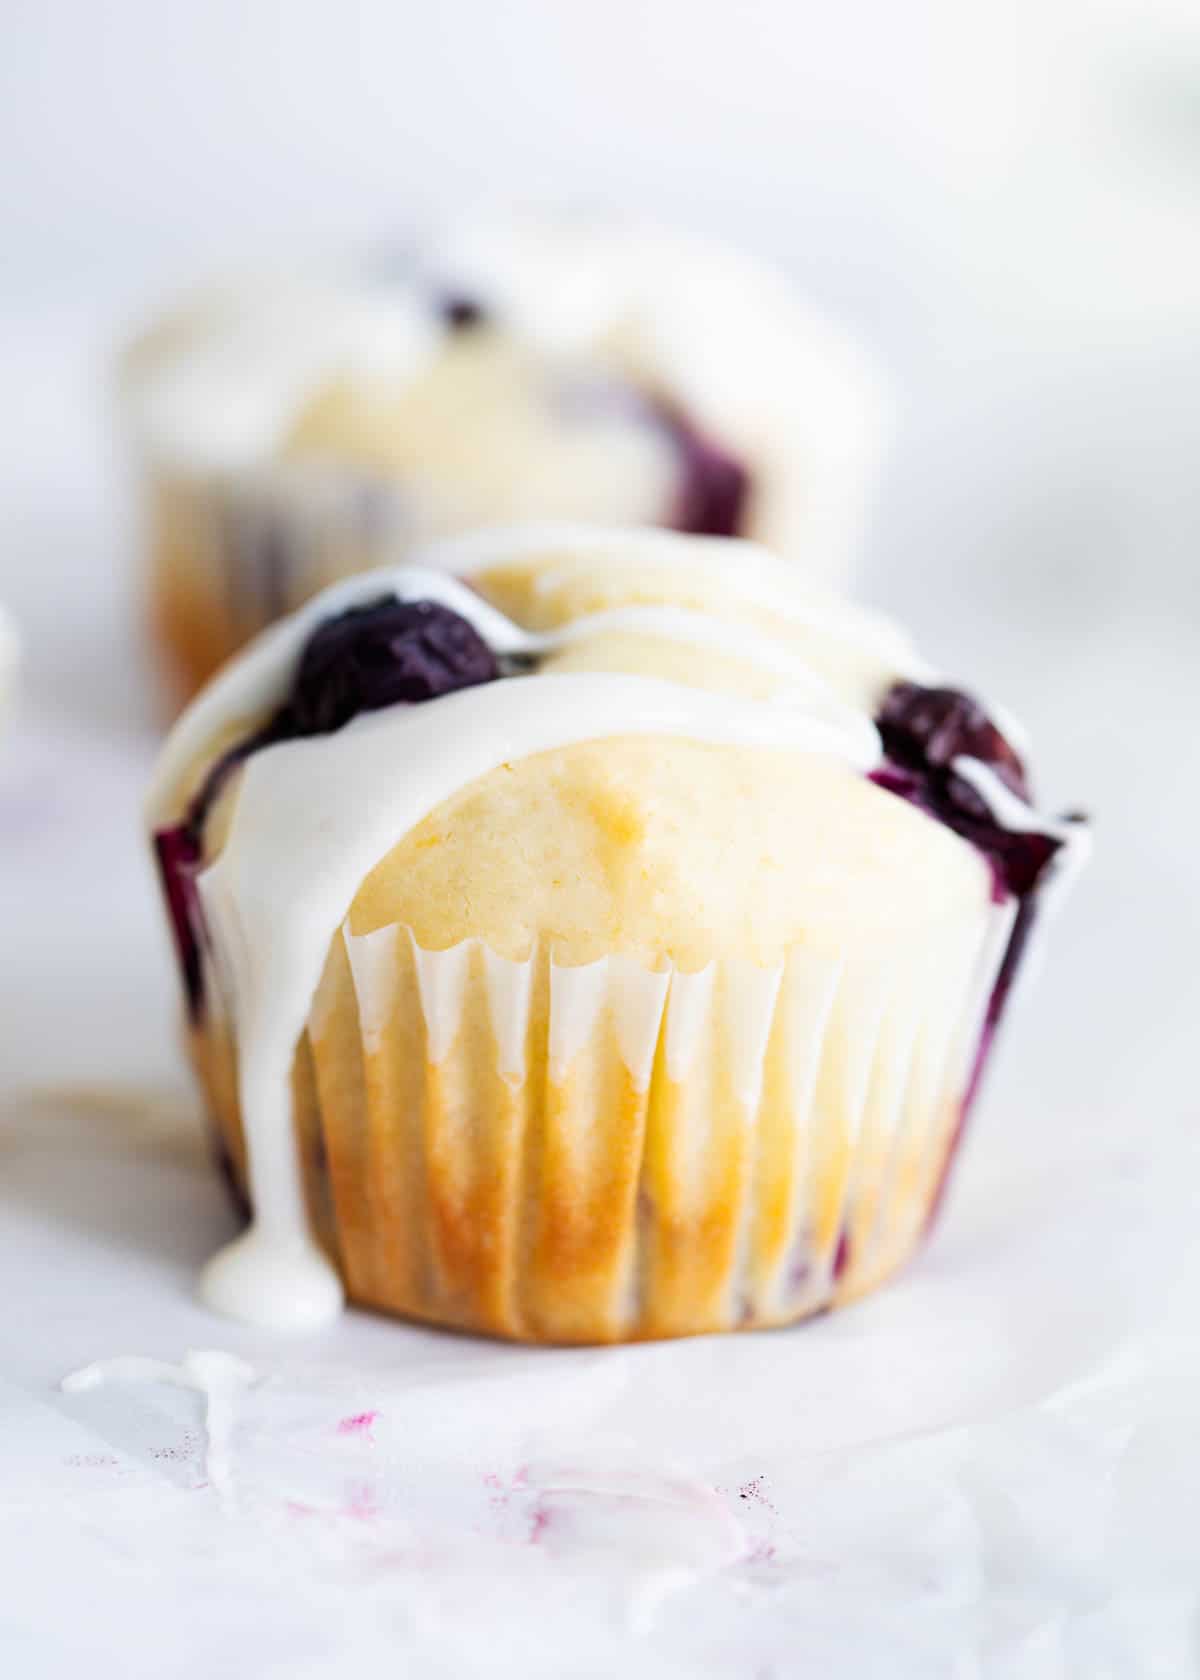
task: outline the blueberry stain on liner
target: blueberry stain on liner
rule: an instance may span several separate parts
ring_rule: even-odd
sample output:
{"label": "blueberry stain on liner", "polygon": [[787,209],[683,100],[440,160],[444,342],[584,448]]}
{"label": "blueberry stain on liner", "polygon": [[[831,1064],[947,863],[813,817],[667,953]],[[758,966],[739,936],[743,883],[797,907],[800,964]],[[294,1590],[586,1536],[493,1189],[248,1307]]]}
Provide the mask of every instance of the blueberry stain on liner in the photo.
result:
{"label": "blueberry stain on liner", "polygon": [[[1016,899],[1016,911],[982,1021],[980,1037],[928,1222],[932,1226],[942,1205],[952,1169],[1014,981],[1036,921],[1041,894],[1059,858],[1065,840],[1033,827],[1036,819],[1031,809],[1031,830],[1025,831],[1002,824],[978,789],[954,765],[966,758],[985,766],[1014,797],[1029,805],[1031,793],[1026,769],[1018,754],[975,699],[960,690],[901,681],[890,688],[876,717],[886,763],[870,775],[876,785],[908,801],[973,845],[991,869],[993,899],[997,906]],[[1084,825],[1088,819],[1074,811],[1061,819],[1064,825]]]}

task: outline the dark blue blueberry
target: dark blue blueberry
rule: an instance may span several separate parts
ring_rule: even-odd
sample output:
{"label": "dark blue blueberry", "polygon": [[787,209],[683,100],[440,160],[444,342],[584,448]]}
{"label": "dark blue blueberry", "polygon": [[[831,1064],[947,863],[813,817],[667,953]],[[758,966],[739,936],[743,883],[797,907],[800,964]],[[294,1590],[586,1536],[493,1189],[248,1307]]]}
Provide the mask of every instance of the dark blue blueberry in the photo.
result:
{"label": "dark blue blueberry", "polygon": [[[948,687],[927,688],[906,680],[892,685],[876,720],[890,761],[919,769],[950,770],[955,758],[967,756],[986,764],[1018,798],[1030,799],[1025,769],[1017,754],[972,696]],[[976,796],[972,809],[983,809]]]}
{"label": "dark blue blueberry", "polygon": [[442,319],[454,332],[463,331],[485,324],[488,315],[482,305],[464,294],[449,293],[439,298],[438,307]]}
{"label": "dark blue blueberry", "polygon": [[420,703],[462,688],[494,680],[500,673],[494,652],[466,619],[438,603],[427,601],[405,602],[384,596],[374,602],[350,609],[318,627],[305,646],[287,705],[287,735],[299,737],[335,732],[361,713],[404,703]]}
{"label": "dark blue blueberry", "polygon": [[999,898],[1032,892],[1060,843],[1041,834],[1014,832],[997,823],[979,791],[952,768],[957,757],[969,757],[984,763],[1013,794],[1028,802],[1029,787],[1024,765],[1004,736],[972,697],[952,688],[928,688],[905,680],[890,687],[876,719],[888,764],[872,777],[878,784],[914,803],[973,843],[990,860]]}
{"label": "dark blue blueberry", "polygon": [[751,487],[749,475],[743,465],[695,429],[683,416],[668,408],[660,407],[660,418],[678,451],[682,472],[671,527],[687,534],[735,537],[743,531]]}

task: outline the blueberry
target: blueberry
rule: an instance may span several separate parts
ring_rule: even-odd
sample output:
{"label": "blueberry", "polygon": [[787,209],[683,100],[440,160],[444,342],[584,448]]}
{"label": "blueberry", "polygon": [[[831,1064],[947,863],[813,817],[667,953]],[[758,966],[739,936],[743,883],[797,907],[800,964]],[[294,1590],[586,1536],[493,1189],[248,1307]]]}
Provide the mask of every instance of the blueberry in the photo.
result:
{"label": "blueberry", "polygon": [[184,986],[186,1002],[190,1018],[197,1019],[202,1012],[201,921],[199,900],[194,878],[202,860],[199,842],[190,825],[186,823],[159,831],[154,835],[154,848]]}
{"label": "blueberry", "polygon": [[[932,768],[949,771],[956,757],[970,757],[987,765],[1015,795],[1028,801],[1030,795],[1024,766],[1013,749],[973,697],[953,688],[926,688],[915,683],[901,681],[889,690],[877,719],[885,750],[892,762],[919,768]],[[982,815],[982,801],[976,811]]]}
{"label": "blueberry", "polygon": [[659,414],[676,448],[682,466],[682,476],[671,526],[689,535],[736,536],[742,530],[750,492],[750,477],[742,464],[699,432],[678,412],[662,407]]}
{"label": "blueberry", "polygon": [[190,807],[184,825],[198,843],[206,817],[231,772],[255,752],[277,742],[335,732],[361,713],[403,703],[417,703],[497,678],[501,673],[494,653],[466,619],[435,601],[403,602],[386,595],[362,606],[351,608],[321,624],[305,643],[288,699],[261,728],[234,745],[212,767]]}
{"label": "blueberry", "polygon": [[495,679],[500,674],[495,655],[468,621],[439,603],[427,601],[406,602],[386,597],[351,609],[317,627],[304,649],[287,706],[287,733],[294,738],[335,732],[361,713],[401,703],[417,703]]}
{"label": "blueberry", "polygon": [[438,309],[444,323],[455,332],[468,330],[484,324],[487,319],[487,313],[481,304],[466,295],[454,293],[447,293],[438,300]]}
{"label": "blueberry", "polygon": [[1029,792],[1025,768],[1014,750],[977,702],[967,694],[951,688],[929,688],[902,680],[888,690],[876,719],[887,760],[886,766],[872,775],[877,784],[913,803],[975,845],[992,867],[997,899],[1031,893],[1060,843],[1042,834],[1014,832],[997,823],[979,790],[952,769],[955,759],[966,755],[987,765],[1011,792],[1028,802]]}

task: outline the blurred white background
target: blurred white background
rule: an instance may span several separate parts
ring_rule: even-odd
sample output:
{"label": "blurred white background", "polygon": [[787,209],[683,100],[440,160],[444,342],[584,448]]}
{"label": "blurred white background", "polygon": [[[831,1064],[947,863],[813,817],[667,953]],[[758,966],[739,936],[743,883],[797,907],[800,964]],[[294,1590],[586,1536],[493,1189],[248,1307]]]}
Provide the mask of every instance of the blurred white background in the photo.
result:
{"label": "blurred white background", "polygon": [[[174,1077],[173,984],[136,838],[136,793],[150,752],[128,492],[112,431],[106,375],[119,336],[175,286],[273,252],[372,243],[484,198],[583,201],[632,207],[735,239],[778,260],[824,305],[856,328],[893,377],[898,426],[860,574],[864,593],[910,620],[932,660],[1024,717],[1049,799],[1097,814],[1097,858],[1057,928],[1042,988],[1013,1025],[944,1227],[914,1284],[997,1262],[1021,1239],[988,1223],[1001,1186],[1048,1224],[1090,1199],[1093,1167],[1138,1194],[1140,1163],[1153,1156],[1190,1211],[1164,1230],[1152,1295],[1195,1317],[1185,1285],[1186,1230],[1198,1228],[1195,1065],[1200,907],[1195,731],[1200,710],[1200,13],[1192,0],[847,0],[837,5],[781,0],[378,0],[4,1],[0,4],[0,414],[0,594],[22,619],[28,644],[26,715],[0,786],[1,1067],[11,1083]],[[1068,1322],[1090,1262],[1080,1251],[1078,1276],[1056,1279],[1045,1322]],[[1002,1290],[992,1302],[1016,1368],[1029,1350]],[[1070,1670],[1086,1677],[1185,1673],[1136,1663]],[[985,1670],[925,1666],[924,1676]]]}
{"label": "blurred white background", "polygon": [[[1032,578],[1092,614],[1146,570],[1194,607],[1195,505],[1186,506],[1187,460],[1196,434],[1200,300],[1200,17],[1190,0],[1013,0],[1001,7],[950,0],[855,0],[838,7],[756,0],[734,7],[709,0],[539,0],[276,4],[6,1],[0,76],[0,298],[10,434],[4,454],[2,589],[39,625],[46,615],[46,575],[124,573],[113,545],[102,372],[116,336],[174,286],[276,252],[378,241],[484,197],[626,204],[727,235],[780,259],[817,298],[856,327],[893,372],[903,401],[899,445],[868,558],[868,576],[889,598],[916,553],[933,557],[938,585],[981,590],[980,607],[996,612]],[[64,506],[56,477],[70,461],[75,496]],[[932,479],[907,493],[916,455]],[[69,524],[88,503],[85,544]]]}

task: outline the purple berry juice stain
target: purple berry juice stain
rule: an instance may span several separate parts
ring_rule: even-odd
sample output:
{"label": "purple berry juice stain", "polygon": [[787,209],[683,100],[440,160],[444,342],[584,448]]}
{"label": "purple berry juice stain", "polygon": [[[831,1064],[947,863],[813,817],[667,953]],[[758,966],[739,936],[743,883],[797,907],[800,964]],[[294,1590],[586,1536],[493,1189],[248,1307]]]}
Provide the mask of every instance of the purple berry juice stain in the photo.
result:
{"label": "purple berry juice stain", "polygon": [[358,1437],[374,1445],[373,1426],[381,1414],[376,1410],[370,1410],[340,1419],[336,1427],[336,1434],[341,1437]]}
{"label": "purple berry juice stain", "polygon": [[[870,775],[876,785],[908,801],[973,845],[991,869],[993,901],[999,905],[1016,898],[1017,910],[985,1013],[980,1040],[931,1204],[926,1230],[935,1222],[1010,992],[1036,917],[1039,892],[1063,842],[1044,833],[1014,831],[999,824],[976,788],[953,769],[955,760],[965,756],[984,764],[1011,793],[1027,803],[1032,799],[1026,769],[1018,754],[977,702],[963,691],[902,681],[891,686],[876,718],[887,764]],[[1066,821],[1084,821],[1074,812]],[[841,1242],[834,1270],[838,1276]]]}
{"label": "purple berry juice stain", "polygon": [[743,532],[751,491],[750,477],[742,463],[698,430],[684,415],[666,404],[659,404],[658,417],[674,447],[680,463],[681,477],[669,523],[671,528],[686,534],[733,537]]}

